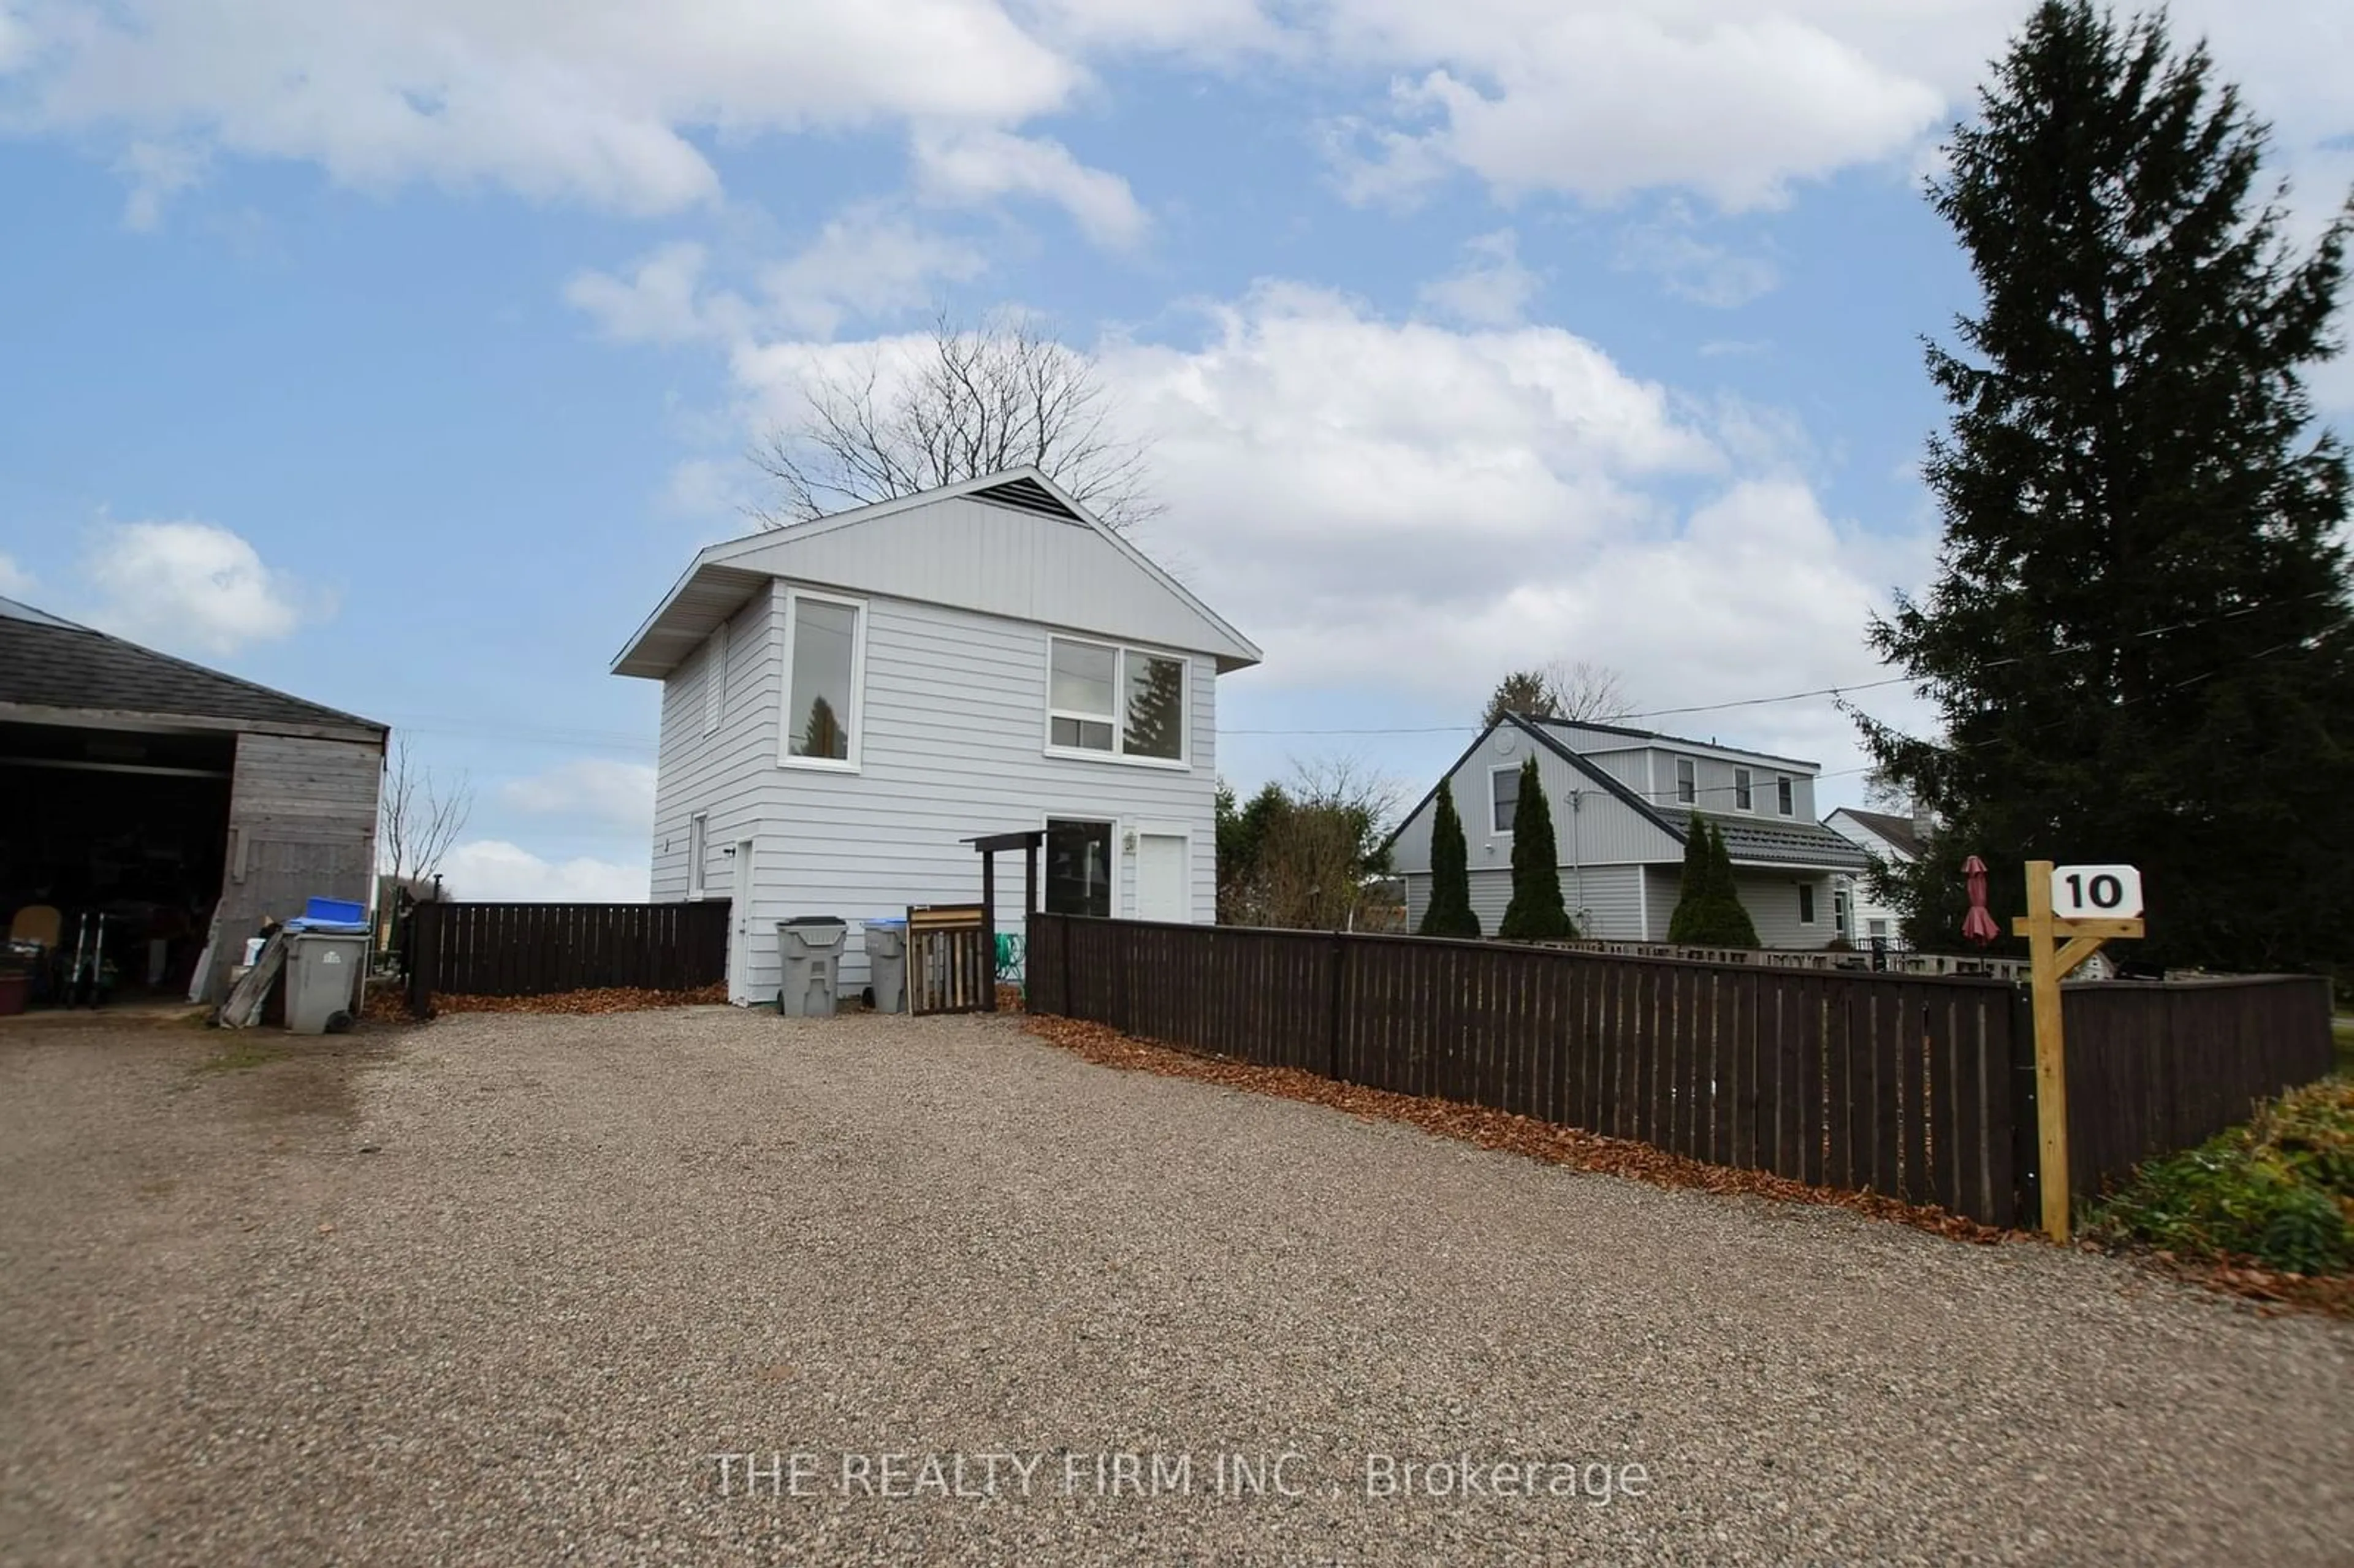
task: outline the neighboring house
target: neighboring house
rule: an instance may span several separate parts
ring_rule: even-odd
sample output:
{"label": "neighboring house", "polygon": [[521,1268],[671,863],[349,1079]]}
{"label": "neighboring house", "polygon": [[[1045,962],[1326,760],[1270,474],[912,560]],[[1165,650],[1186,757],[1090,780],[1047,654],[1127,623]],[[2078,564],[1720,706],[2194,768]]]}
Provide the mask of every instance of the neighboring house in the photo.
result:
{"label": "neighboring house", "polygon": [[16,602],[0,599],[0,773],[9,808],[0,814],[0,931],[27,905],[58,908],[69,944],[85,910],[107,916],[108,953],[125,984],[218,1001],[245,942],[266,919],[298,916],[312,895],[366,903],[370,895],[387,726],[168,656]]}
{"label": "neighboring house", "polygon": [[[1824,825],[1863,850],[1869,856],[1893,866],[1911,865],[1918,860],[1929,824],[1922,811],[1905,817],[1841,807],[1824,820]],[[1902,912],[1873,898],[1866,874],[1858,874],[1849,891],[1850,940],[1866,947],[1877,938],[1893,943],[1902,941]]]}
{"label": "neighboring house", "polygon": [[[1257,648],[1038,471],[1024,468],[706,547],[611,664],[614,673],[663,683],[651,895],[657,901],[733,899],[729,993],[739,1003],[774,998],[779,984],[776,922],[794,916],[832,915],[852,922],[843,985],[867,982],[859,922],[917,904],[978,901],[981,862],[967,839],[1044,829],[1042,903],[1052,911],[1208,924],[1215,916],[1215,680],[1260,661]],[[1019,929],[1023,893],[1018,862],[999,867],[999,928]]]}
{"label": "neighboring house", "polygon": [[[1815,764],[1631,728],[1509,715],[1482,733],[1447,774],[1466,837],[1472,906],[1485,933],[1493,934],[1511,899],[1511,832],[1522,765],[1532,754],[1552,810],[1565,903],[1584,937],[1663,942],[1681,892],[1681,865],[1690,816],[1698,810],[1723,832],[1741,898],[1767,948],[1822,948],[1838,935],[1834,897],[1838,877],[1865,869],[1863,852],[1815,821]],[[1410,924],[1418,925],[1429,902],[1434,787],[1393,836],[1393,865],[1406,880]]]}

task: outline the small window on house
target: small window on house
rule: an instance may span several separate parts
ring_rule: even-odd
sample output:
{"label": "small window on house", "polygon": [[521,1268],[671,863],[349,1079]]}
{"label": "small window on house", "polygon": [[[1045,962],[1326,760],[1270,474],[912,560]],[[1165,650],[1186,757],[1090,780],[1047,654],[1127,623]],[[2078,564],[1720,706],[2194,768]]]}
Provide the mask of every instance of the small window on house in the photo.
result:
{"label": "small window on house", "polygon": [[1675,759],[1676,798],[1678,803],[1688,805],[1695,804],[1697,800],[1697,766],[1695,758],[1680,757]]}
{"label": "small window on house", "polygon": [[1786,817],[1795,815],[1795,781],[1788,775],[1777,776],[1776,784],[1778,813]]}
{"label": "small window on house", "polygon": [[1490,769],[1491,833],[1507,836],[1512,832],[1521,773],[1518,766]]}
{"label": "small window on house", "polygon": [[789,618],[790,692],[785,715],[787,758],[808,763],[854,764],[857,750],[861,609],[857,604],[795,593],[791,599]]}
{"label": "small window on house", "polygon": [[1812,884],[1797,884],[1798,923],[1802,925],[1814,925],[1816,918],[1816,889]]}
{"label": "small window on house", "polygon": [[1735,809],[1744,811],[1750,811],[1754,810],[1753,771],[1746,768],[1735,768],[1734,771],[1734,793]]}
{"label": "small window on house", "polygon": [[1055,638],[1049,641],[1048,745],[1050,748],[1181,762],[1186,756],[1187,662],[1137,650]]}
{"label": "small window on house", "polygon": [[1045,825],[1044,900],[1046,913],[1106,917],[1112,914],[1113,824],[1106,821],[1049,820]]}
{"label": "small window on house", "polygon": [[703,733],[709,736],[719,727],[724,710],[727,667],[728,629],[724,621],[715,630],[705,644],[704,694]]}
{"label": "small window on house", "polygon": [[703,898],[706,891],[705,870],[708,823],[706,815],[698,813],[691,817],[688,838],[688,895],[690,898]]}

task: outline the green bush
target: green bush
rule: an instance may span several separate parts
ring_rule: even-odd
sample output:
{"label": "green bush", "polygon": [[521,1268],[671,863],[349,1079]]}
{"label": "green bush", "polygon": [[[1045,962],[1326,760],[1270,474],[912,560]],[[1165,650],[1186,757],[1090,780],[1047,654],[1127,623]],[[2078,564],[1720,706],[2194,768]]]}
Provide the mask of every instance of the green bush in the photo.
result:
{"label": "green bush", "polygon": [[1468,874],[1468,846],[1448,782],[1442,780],[1437,792],[1431,846],[1432,888],[1430,903],[1417,929],[1421,936],[1477,938],[1481,935],[1479,921],[1469,904]]}
{"label": "green bush", "polygon": [[2144,1164],[2128,1186],[2097,1208],[2089,1233],[2106,1241],[2146,1245],[2200,1258],[2250,1257],[2276,1271],[2307,1276],[2354,1271],[2354,1079],[2337,1075],[2263,1105],[2249,1123],[2225,1131],[2197,1149]]}
{"label": "green bush", "polygon": [[1578,936],[1574,922],[1566,910],[1562,890],[1557,841],[1536,760],[1532,757],[1523,761],[1514,814],[1511,861],[1512,895],[1497,933],[1501,939],[1527,941],[1568,941]]}
{"label": "green bush", "polygon": [[1670,920],[1669,939],[1671,943],[1706,947],[1755,948],[1760,945],[1751,916],[1741,902],[1723,834],[1697,813],[1690,816],[1680,898]]}

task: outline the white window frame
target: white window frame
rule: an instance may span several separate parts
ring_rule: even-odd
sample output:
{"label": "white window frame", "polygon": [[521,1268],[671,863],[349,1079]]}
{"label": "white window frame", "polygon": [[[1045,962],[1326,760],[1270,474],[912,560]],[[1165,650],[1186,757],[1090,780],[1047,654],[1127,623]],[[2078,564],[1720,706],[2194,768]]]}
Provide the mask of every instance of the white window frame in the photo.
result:
{"label": "white window frame", "polygon": [[[861,772],[864,737],[864,691],[870,610],[866,599],[795,588],[786,589],[787,603],[783,629],[778,758],[780,768],[854,774]],[[793,709],[793,667],[800,604],[805,600],[848,608],[855,613],[852,654],[847,757],[842,759],[797,756],[790,749],[796,717]]]}
{"label": "white window frame", "polygon": [[[1520,766],[1516,764],[1508,766],[1492,766],[1488,770],[1488,799],[1490,837],[1512,837],[1512,828],[1498,826],[1494,781],[1497,775],[1509,772],[1517,775],[1522,771]],[[1519,801],[1516,789],[1515,816],[1516,821]]]}
{"label": "white window frame", "polygon": [[707,897],[707,867],[709,838],[708,812],[697,812],[690,816],[687,835],[688,839],[687,898],[691,901],[699,901]]}
{"label": "white window frame", "polygon": [[[1699,769],[1697,758],[1675,754],[1672,758],[1672,767],[1674,803],[1697,809],[1699,805]],[[1689,799],[1685,796],[1683,771],[1690,768],[1691,776],[1691,793]]]}
{"label": "white window frame", "polygon": [[[1193,662],[1187,654],[1148,645],[1051,632],[1045,639],[1044,698],[1042,734],[1044,754],[1053,758],[1179,771],[1192,769]],[[1131,653],[1177,662],[1182,670],[1180,755],[1174,759],[1126,754],[1125,715],[1120,706],[1127,690],[1127,659]],[[1114,655],[1114,711],[1109,715],[1055,708],[1053,702],[1053,668],[1055,645],[1059,641],[1111,652]],[[1110,723],[1114,747],[1108,751],[1055,745],[1052,727],[1057,718],[1090,723]]]}
{"label": "white window frame", "polygon": [[[1733,806],[1735,810],[1755,814],[1755,771],[1748,767],[1735,765],[1733,769]],[[1743,797],[1744,793],[1750,798],[1744,801]]]}
{"label": "white window frame", "polygon": [[1784,817],[1796,817],[1796,777],[1785,773],[1776,775],[1777,814]]}
{"label": "white window frame", "polygon": [[729,625],[723,620],[714,630],[705,644],[702,733],[708,737],[721,726],[726,699]]}
{"label": "white window frame", "polygon": [[1798,905],[1797,924],[1803,927],[1817,926],[1820,902],[1815,897],[1815,884],[1804,882],[1795,885]]}

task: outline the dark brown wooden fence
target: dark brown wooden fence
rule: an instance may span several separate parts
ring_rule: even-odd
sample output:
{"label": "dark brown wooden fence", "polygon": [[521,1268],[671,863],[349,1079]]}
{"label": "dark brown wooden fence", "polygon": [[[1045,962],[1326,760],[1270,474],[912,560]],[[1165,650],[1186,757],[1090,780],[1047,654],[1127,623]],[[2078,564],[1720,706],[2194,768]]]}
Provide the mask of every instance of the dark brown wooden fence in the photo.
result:
{"label": "dark brown wooden fence", "polygon": [[429,1016],[433,994],[519,996],[610,987],[667,991],[693,990],[726,980],[730,905],[726,899],[686,903],[635,905],[509,903],[425,903],[416,906],[407,937],[408,1001],[412,1014]]}
{"label": "dark brown wooden fence", "polygon": [[2062,991],[2068,1078],[2071,1186],[2078,1196],[2095,1194],[2146,1159],[2193,1147],[2225,1128],[2248,1118],[2252,1102],[2324,1075],[2334,1066],[2329,983],[2319,976],[2267,976],[2165,981],[2111,981],[2065,986]]}
{"label": "dark brown wooden fence", "polygon": [[[1103,1022],[1129,1033],[1401,1093],[1449,1098],[1650,1143],[1702,1160],[1933,1204],[1995,1224],[2032,1224],[2038,1211],[2031,1031],[2021,992],[2003,980],[1796,970],[1406,938],[1166,925],[1040,915],[1030,917],[1026,981],[1031,1010]],[[2310,987],[2241,987],[2240,1002],[2110,1000],[2071,989],[2072,1120],[2101,1153],[2075,1162],[2086,1192],[2113,1171],[2111,1152],[2157,1136],[2171,1148],[2219,1111],[2278,1087],[2309,1065],[2310,1046],[2251,1056],[2231,1044],[2308,1020]],[[2170,1030],[2198,1035],[2196,1050],[2155,1053],[2177,1063],[2173,1084],[2136,1089],[2147,1107],[2174,1107],[2185,1075],[2198,1079],[2197,1111],[2107,1112],[2115,1079],[2153,1058],[2130,1008],[2165,1010]],[[2330,1053],[2325,991],[2318,1034],[2323,1072]]]}

